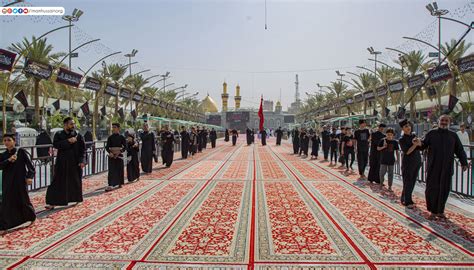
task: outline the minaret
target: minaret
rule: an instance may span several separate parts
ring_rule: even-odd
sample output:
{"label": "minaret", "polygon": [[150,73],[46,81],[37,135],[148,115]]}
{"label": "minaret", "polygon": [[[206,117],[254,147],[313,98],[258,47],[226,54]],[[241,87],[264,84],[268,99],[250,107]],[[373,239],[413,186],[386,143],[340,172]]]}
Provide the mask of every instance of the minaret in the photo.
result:
{"label": "minaret", "polygon": [[240,93],[240,87],[238,84],[236,87],[236,94],[234,98],[235,102],[235,110],[238,110],[240,107],[241,98]]}
{"label": "minaret", "polygon": [[295,101],[299,106],[300,101],[299,86],[298,74],[296,74],[295,89]]}
{"label": "minaret", "polygon": [[221,96],[222,98],[222,111],[225,112],[228,110],[228,102],[229,94],[227,92],[227,84],[225,81],[223,84],[223,92]]}

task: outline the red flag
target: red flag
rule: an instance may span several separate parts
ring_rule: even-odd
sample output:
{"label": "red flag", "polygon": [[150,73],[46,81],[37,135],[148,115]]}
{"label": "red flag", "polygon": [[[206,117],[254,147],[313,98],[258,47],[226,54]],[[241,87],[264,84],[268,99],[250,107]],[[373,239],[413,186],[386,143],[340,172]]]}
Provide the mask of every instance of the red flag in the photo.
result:
{"label": "red flag", "polygon": [[263,96],[261,99],[260,107],[258,113],[259,119],[260,117],[259,130],[262,131],[264,127],[264,122],[263,105]]}

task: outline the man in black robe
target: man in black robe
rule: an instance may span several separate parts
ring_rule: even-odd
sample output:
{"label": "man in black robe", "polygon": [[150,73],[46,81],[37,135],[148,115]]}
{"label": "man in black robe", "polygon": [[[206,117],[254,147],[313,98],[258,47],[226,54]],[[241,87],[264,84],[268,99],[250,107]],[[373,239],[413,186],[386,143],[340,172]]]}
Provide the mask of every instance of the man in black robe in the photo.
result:
{"label": "man in black robe", "polygon": [[66,117],[63,122],[64,127],[63,131],[57,132],[54,137],[53,142],[54,148],[58,149],[56,161],[54,169],[54,175],[51,183],[46,192],[46,209],[52,209],[56,206],[67,206],[69,202],[75,202],[76,204],[83,201],[82,186],[82,169],[86,166],[85,157],[85,143],[82,136],[75,131],[75,125],[74,120],[70,117]]}
{"label": "man in black robe", "polygon": [[330,142],[330,133],[327,126],[324,126],[323,129],[322,133],[321,131],[322,145],[323,153],[324,157],[324,161],[328,161],[329,152],[331,143]]}
{"label": "man in black robe", "polygon": [[140,135],[141,143],[142,141],[141,150],[141,154],[140,159],[142,170],[143,172],[147,173],[147,174],[152,172],[152,166],[154,157],[156,154],[156,145],[155,136],[153,132],[149,131],[149,127],[148,123],[144,123],[143,127],[143,131]]}
{"label": "man in black robe", "polygon": [[359,176],[361,180],[366,180],[365,171],[368,161],[369,142],[370,138],[370,133],[366,126],[367,126],[365,119],[359,119],[359,129],[354,132],[354,136],[356,140],[356,146],[357,160]]}
{"label": "man in black robe", "polygon": [[238,131],[235,129],[234,128],[231,132],[232,136],[232,142],[233,146],[235,146],[237,141],[238,135]]}
{"label": "man in black robe", "polygon": [[36,217],[35,211],[29,199],[27,186],[32,184],[32,180],[35,175],[35,169],[27,152],[23,149],[15,149],[16,139],[15,134],[4,134],[3,138],[3,142],[7,150],[0,155],[0,170],[2,170],[2,200],[0,206],[0,235],[6,234],[6,230],[14,228],[27,222],[30,222],[29,226],[35,221]]}
{"label": "man in black robe", "polygon": [[211,147],[214,148],[216,147],[217,133],[215,129],[213,127],[212,130],[210,132],[209,136],[211,143]]}
{"label": "man in black robe", "polygon": [[305,128],[304,127],[301,131],[300,136],[300,150],[299,155],[303,154],[306,158],[308,155],[309,141],[309,137]]}
{"label": "man in black robe", "polygon": [[281,145],[282,135],[283,137],[283,132],[280,126],[275,132],[276,136],[276,145]]}
{"label": "man in black robe", "polygon": [[298,154],[299,153],[300,143],[300,137],[298,128],[295,127],[292,133],[292,138],[293,150],[294,154]]}
{"label": "man in black robe", "polygon": [[127,176],[128,182],[135,182],[139,180],[140,174],[139,159],[138,161],[139,146],[138,142],[135,141],[135,134],[133,133],[128,133],[127,136]]}
{"label": "man in black robe", "polygon": [[120,123],[112,123],[112,130],[113,134],[109,136],[105,148],[108,153],[108,186],[104,191],[111,191],[116,187],[121,188],[124,183],[124,168],[123,153],[126,149],[127,146],[125,137],[120,134]]}
{"label": "man in black robe", "polygon": [[181,151],[182,159],[187,159],[190,146],[190,137],[188,132],[184,126],[183,127],[182,125],[180,134],[181,140]]}
{"label": "man in black robe", "polygon": [[198,140],[197,149],[200,154],[202,151],[203,146],[202,142],[203,140],[202,136],[203,138],[203,133],[202,129],[198,128],[200,127],[198,125],[197,130]]}
{"label": "man in black robe", "polygon": [[251,129],[251,142],[254,143],[255,143],[255,129]]}
{"label": "man in black robe", "polygon": [[264,147],[266,144],[267,133],[264,127],[260,132],[261,136],[261,142]]}
{"label": "man in black robe", "polygon": [[174,148],[174,144],[175,140],[173,134],[169,131],[169,127],[165,126],[164,130],[161,134],[162,151],[162,155],[163,163],[166,167],[170,167],[173,162]]}
{"label": "man in black robe", "polygon": [[229,130],[228,129],[225,129],[225,136],[224,141],[227,142],[228,142],[230,138],[228,137],[230,137],[229,132]]}
{"label": "man in black robe", "polygon": [[191,132],[189,135],[190,137],[190,142],[189,146],[190,148],[190,152],[191,154],[193,158],[197,151],[198,139],[198,135],[195,127],[192,127]]}
{"label": "man in black robe", "polygon": [[433,129],[428,132],[422,141],[422,148],[427,149],[427,165],[426,188],[425,193],[427,208],[432,214],[429,218],[444,218],[444,210],[451,188],[455,154],[459,160],[463,171],[467,170],[468,166],[467,157],[459,138],[455,132],[449,130],[450,118],[448,115],[441,115],[438,121],[438,127]]}
{"label": "man in black robe", "polygon": [[208,141],[209,143],[208,136],[209,134],[208,129],[204,129],[203,132],[203,148],[206,149],[207,147]]}
{"label": "man in black robe", "polygon": [[378,126],[378,130],[377,131],[372,133],[370,139],[370,152],[369,167],[370,165],[368,176],[368,181],[371,182],[379,183],[380,181],[380,175],[379,177],[380,169],[380,151],[377,150],[377,146],[379,145],[381,140],[385,137],[384,130],[387,126],[381,122]]}
{"label": "man in black robe", "polygon": [[246,137],[247,145],[249,146],[252,142],[252,132],[250,128],[247,128],[246,131]]}
{"label": "man in black robe", "polygon": [[403,131],[403,134],[399,141],[400,147],[403,153],[402,158],[402,167],[401,165],[403,184],[403,188],[401,198],[401,203],[408,208],[414,208],[414,203],[412,199],[412,195],[416,182],[421,165],[421,156],[420,152],[421,146],[421,141],[417,138],[416,134],[412,133],[411,123],[406,119],[399,122],[399,124]]}

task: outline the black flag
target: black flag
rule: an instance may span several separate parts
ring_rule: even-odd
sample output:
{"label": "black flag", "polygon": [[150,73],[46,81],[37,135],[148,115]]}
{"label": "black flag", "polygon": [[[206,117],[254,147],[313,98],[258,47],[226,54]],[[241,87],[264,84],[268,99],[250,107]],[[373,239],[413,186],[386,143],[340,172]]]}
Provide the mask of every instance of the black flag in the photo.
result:
{"label": "black flag", "polygon": [[90,112],[89,106],[87,101],[80,107],[84,115],[85,116],[89,116]]}
{"label": "black flag", "polygon": [[374,116],[378,115],[378,111],[374,109],[373,112],[373,114]]}
{"label": "black flag", "polygon": [[398,119],[403,119],[405,118],[405,114],[406,110],[404,107],[399,107],[397,114]]}
{"label": "black flag", "polygon": [[385,115],[388,116],[390,112],[390,108],[389,110],[386,106],[385,109]]}
{"label": "black flag", "polygon": [[432,97],[436,96],[437,93],[435,87],[432,86],[428,88],[427,91],[428,96]]}
{"label": "black flag", "polygon": [[124,118],[124,113],[123,108],[120,108],[118,111],[119,116],[122,118]]}
{"label": "black flag", "polygon": [[16,94],[15,97],[25,108],[28,107],[28,101],[26,96],[23,90],[22,90]]}
{"label": "black flag", "polygon": [[60,109],[60,100],[59,99],[57,100],[52,104],[54,108],[56,111]]}
{"label": "black flag", "polygon": [[132,119],[136,119],[137,115],[135,109],[131,111],[131,116],[134,118]]}
{"label": "black flag", "polygon": [[100,111],[103,117],[104,116],[106,115],[106,108],[104,105],[100,110]]}
{"label": "black flag", "polygon": [[448,110],[449,112],[453,111],[453,110],[458,102],[458,98],[456,96],[450,95],[449,97]]}

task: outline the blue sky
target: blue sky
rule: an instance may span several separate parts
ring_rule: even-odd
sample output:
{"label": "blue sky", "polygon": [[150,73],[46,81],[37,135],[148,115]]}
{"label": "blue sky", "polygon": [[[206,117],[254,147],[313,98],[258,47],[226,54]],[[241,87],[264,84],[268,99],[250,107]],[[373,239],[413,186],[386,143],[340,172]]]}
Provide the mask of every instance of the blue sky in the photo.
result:
{"label": "blue sky", "polygon": [[[193,93],[199,91],[202,99],[208,92],[219,105],[223,81],[227,80],[232,99],[237,82],[241,85],[242,106],[257,106],[259,96],[263,94],[266,99],[278,100],[281,88],[284,109],[294,100],[294,88],[295,74],[299,74],[301,98],[306,98],[304,93],[317,90],[316,83],[326,85],[338,78],[334,70],[360,72],[355,66],[360,65],[372,68],[374,63],[367,60],[370,56],[365,48],[372,46],[383,53],[380,59],[389,63],[396,55],[388,52],[384,47],[397,47],[403,50],[419,49],[430,50],[413,42],[406,42],[401,36],[417,36],[433,44],[437,43],[437,22],[424,7],[429,1],[354,1],[329,0],[323,1],[267,1],[267,17],[268,29],[264,30],[265,20],[265,0],[241,1],[151,1],[76,1],[30,1],[26,5],[41,6],[63,6],[68,14],[75,8],[83,9],[84,13],[73,32],[73,47],[92,38],[101,38],[100,43],[79,51],[80,57],[73,60],[73,69],[85,69],[108,52],[121,51],[125,54],[134,48],[140,50],[134,60],[140,63],[132,66],[132,71],[152,69],[146,76],[171,72],[171,80],[177,86],[188,84],[188,91]],[[20,41],[24,36],[39,35],[53,28],[64,24],[59,17],[36,19],[26,17],[14,18],[0,17],[0,48],[6,48],[10,43]],[[470,0],[437,1],[440,7],[450,10],[450,17],[467,22],[474,18],[474,2]],[[442,21],[442,42],[459,37],[465,29],[459,24]],[[61,30],[49,36],[48,40],[52,43],[57,51],[67,51],[68,30]],[[111,58],[108,62],[125,61],[125,56]],[[473,34],[469,34],[468,41],[474,42]],[[229,106],[234,105],[233,98]]]}

